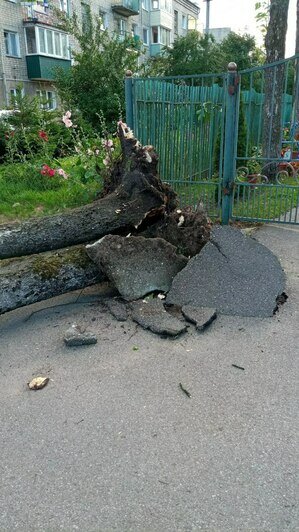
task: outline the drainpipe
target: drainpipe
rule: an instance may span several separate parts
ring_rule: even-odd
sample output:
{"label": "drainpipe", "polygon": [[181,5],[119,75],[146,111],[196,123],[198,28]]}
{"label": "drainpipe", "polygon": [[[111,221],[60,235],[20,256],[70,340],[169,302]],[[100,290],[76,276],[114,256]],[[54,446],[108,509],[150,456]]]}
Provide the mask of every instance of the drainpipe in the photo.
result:
{"label": "drainpipe", "polygon": [[7,88],[6,75],[4,69],[4,59],[3,61],[4,54],[2,54],[2,50],[1,45],[0,43],[0,54],[1,64],[0,62],[2,73],[3,90],[4,96],[4,100],[7,106],[8,106],[8,92]]}

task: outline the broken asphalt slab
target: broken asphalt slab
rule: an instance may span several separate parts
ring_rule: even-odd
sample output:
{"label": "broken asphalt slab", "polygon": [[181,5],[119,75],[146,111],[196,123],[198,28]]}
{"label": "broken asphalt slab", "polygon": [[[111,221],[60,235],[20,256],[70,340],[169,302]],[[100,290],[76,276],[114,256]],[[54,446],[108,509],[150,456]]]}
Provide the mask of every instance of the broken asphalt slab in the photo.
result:
{"label": "broken asphalt slab", "polygon": [[210,240],[199,254],[192,258],[187,265],[175,278],[166,300],[166,304],[172,304],[181,306],[188,305],[195,307],[215,307],[220,314],[260,317],[272,316],[276,308],[276,298],[285,290],[285,275],[278,259],[269,249],[252,238],[243,235],[240,230],[230,227],[214,226]]}
{"label": "broken asphalt slab", "polygon": [[167,313],[161,300],[157,299],[147,299],[149,300],[136,301],[131,303],[130,306],[132,313],[132,319],[144,328],[148,329],[157,334],[172,336],[177,336],[187,330],[186,324],[185,324],[173,316]]}
{"label": "broken asphalt slab", "polygon": [[107,235],[95,243],[86,247],[86,251],[90,257],[114,284],[124,299],[128,301],[137,300],[154,291],[161,291],[165,292],[169,290],[173,279],[180,270],[186,266],[188,259],[182,255],[176,254],[176,247],[161,238],[127,237],[123,237],[116,235]]}
{"label": "broken asphalt slab", "polygon": [[187,320],[195,324],[197,330],[201,332],[205,330],[217,317],[217,312],[215,308],[212,309],[208,308],[201,308],[193,307],[188,305],[182,306],[182,313]]}

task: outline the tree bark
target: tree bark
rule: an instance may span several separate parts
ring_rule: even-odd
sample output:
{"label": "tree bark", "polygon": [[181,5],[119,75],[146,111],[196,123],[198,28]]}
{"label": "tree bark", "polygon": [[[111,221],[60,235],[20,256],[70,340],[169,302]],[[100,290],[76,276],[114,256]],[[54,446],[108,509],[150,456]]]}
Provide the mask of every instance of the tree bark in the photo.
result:
{"label": "tree bark", "polygon": [[86,253],[84,246],[75,246],[72,248],[59,250],[54,252],[49,252],[31,256],[4,260],[0,261],[0,314],[56,296],[75,290],[84,288],[102,281],[105,279],[104,274],[100,272],[97,266],[91,261]]}
{"label": "tree bark", "polygon": [[[282,115],[285,69],[284,65],[278,65],[265,70],[265,83],[264,90],[265,96],[263,118],[263,157],[270,161],[271,159],[280,157],[282,128]],[[287,28],[287,18],[288,14],[289,0],[271,0],[270,7],[270,15],[269,22],[265,39],[266,57],[266,63],[273,63],[285,58],[285,44]],[[271,174],[275,173],[276,164],[274,164],[272,169]],[[268,176],[273,178],[273,175]]]}

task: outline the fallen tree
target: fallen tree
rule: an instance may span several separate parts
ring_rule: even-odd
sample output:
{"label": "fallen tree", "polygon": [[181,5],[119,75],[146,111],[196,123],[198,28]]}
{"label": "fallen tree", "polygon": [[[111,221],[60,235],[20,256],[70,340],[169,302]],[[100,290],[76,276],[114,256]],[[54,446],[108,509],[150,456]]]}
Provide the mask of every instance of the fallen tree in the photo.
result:
{"label": "fallen tree", "polygon": [[119,131],[122,148],[122,158],[115,166],[105,183],[104,190],[100,199],[92,203],[65,213],[33,219],[25,222],[8,224],[0,226],[0,259],[28,255],[65,247],[95,240],[109,233],[130,231],[139,227],[146,218],[155,219],[174,209],[176,205],[175,194],[169,186],[162,183],[157,174],[157,165],[158,159],[152,147],[142,147],[127,128],[120,124]]}
{"label": "fallen tree", "polygon": [[7,259],[0,261],[0,314],[13,310],[19,307],[34,303],[75,290],[84,288],[104,280],[105,278],[98,268],[89,258],[85,251],[85,246],[75,246],[72,248],[43,253],[26,257]]}
{"label": "fallen tree", "polygon": [[119,133],[122,150],[122,156],[113,167],[109,176],[105,180],[103,190],[96,201],[88,205],[58,215],[35,219],[19,223],[0,225],[0,260],[0,290],[0,314],[21,306],[27,305],[77,289],[83,288],[101,281],[105,278],[88,256],[83,245],[96,240],[107,234],[132,235],[140,234],[152,238],[156,237],[163,238],[177,247],[178,252],[190,257],[199,252],[209,238],[210,225],[204,211],[192,213],[190,209],[178,210],[176,195],[169,185],[161,182],[157,171],[158,157],[152,146],[141,146],[128,127],[120,122]]}

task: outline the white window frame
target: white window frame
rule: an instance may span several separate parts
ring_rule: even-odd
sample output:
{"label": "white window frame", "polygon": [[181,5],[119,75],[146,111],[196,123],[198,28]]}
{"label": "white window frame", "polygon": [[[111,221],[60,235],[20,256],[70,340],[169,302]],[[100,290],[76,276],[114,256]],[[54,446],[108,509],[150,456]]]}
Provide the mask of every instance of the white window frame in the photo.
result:
{"label": "white window frame", "polygon": [[149,11],[149,0],[142,0],[142,9],[146,11]]}
{"label": "white window frame", "polygon": [[99,28],[103,31],[107,30],[109,26],[108,20],[108,16],[107,12],[103,11],[100,8],[99,13],[99,19],[103,20],[102,21],[101,28]]}
{"label": "white window frame", "polygon": [[[29,53],[27,44],[26,27],[25,30],[26,51],[26,55],[40,55],[44,56],[69,60],[70,58],[69,38],[68,34],[64,32],[58,31],[56,29],[37,25],[35,27],[36,53]],[[52,34],[52,48],[54,53],[48,53],[48,44],[46,32],[45,35],[45,52],[40,52],[40,37],[39,32],[40,28],[43,32],[50,31]],[[54,37],[55,33],[59,34],[60,51],[60,55],[55,53],[55,39]],[[63,55],[63,45],[62,36],[66,36],[67,56]]]}
{"label": "white window frame", "polygon": [[[149,30],[150,29],[143,27],[142,32],[142,38],[144,46],[149,46]],[[145,36],[144,32],[146,32],[146,42],[144,39],[144,34]]]}
{"label": "white window frame", "polygon": [[60,11],[61,11],[68,14],[69,12],[69,1],[67,0],[59,0],[59,5]]}
{"label": "white window frame", "polygon": [[188,23],[187,20],[187,15],[183,14],[182,15],[182,28],[183,30],[187,30]]}
{"label": "white window frame", "polygon": [[[171,30],[168,28],[163,27],[165,26],[160,26],[159,29],[159,43],[163,45],[164,46],[170,46],[171,42]],[[162,42],[161,36],[162,32],[161,30],[164,30],[169,37],[169,43],[167,44],[166,42]]]}
{"label": "white window frame", "polygon": [[119,20],[119,31],[120,35],[126,36],[127,30],[127,21],[125,19],[121,18]]}
{"label": "white window frame", "polygon": [[[19,36],[18,32],[16,32],[4,29],[3,32],[4,39],[5,41],[5,55],[8,57],[12,57],[19,58],[21,57],[20,52],[20,43]],[[9,46],[11,50],[10,36],[13,35],[15,36],[15,40],[17,55],[10,53],[10,49],[7,54],[6,45],[6,40],[5,35],[6,33],[9,37]]]}
{"label": "white window frame", "polygon": [[[52,111],[56,109],[57,107],[57,101],[56,94],[54,91],[42,90],[36,90],[36,94],[39,98],[42,103],[42,100],[46,100],[47,102],[46,104],[40,103],[41,110],[42,109],[46,109],[44,110]],[[51,102],[51,107],[50,105],[48,102]]]}

